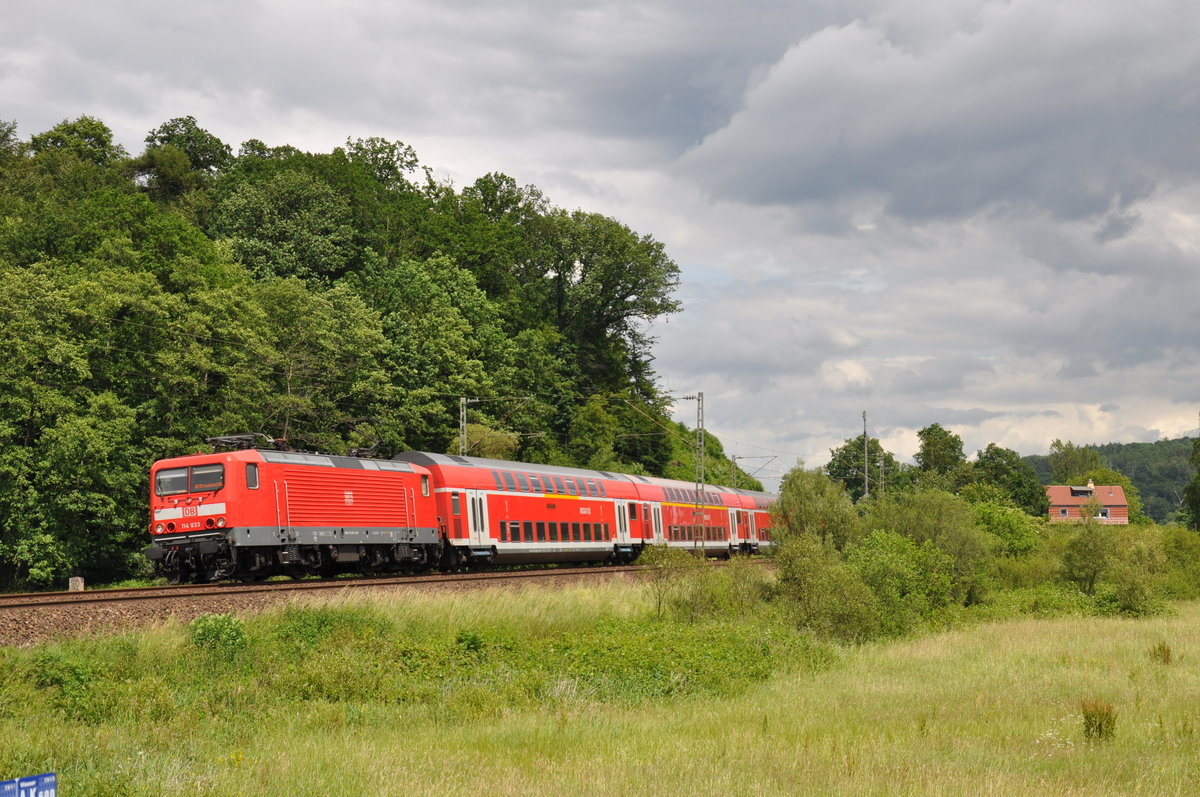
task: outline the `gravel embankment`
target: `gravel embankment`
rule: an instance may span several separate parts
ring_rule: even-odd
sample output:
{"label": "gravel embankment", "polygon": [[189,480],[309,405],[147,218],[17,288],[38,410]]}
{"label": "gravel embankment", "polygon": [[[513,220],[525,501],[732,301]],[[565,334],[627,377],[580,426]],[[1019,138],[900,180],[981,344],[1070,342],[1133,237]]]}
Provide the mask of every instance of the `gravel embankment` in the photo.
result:
{"label": "gravel embankment", "polygon": [[[325,590],[314,592],[283,590],[276,592],[243,594],[218,592],[212,595],[174,599],[113,601],[97,604],[41,606],[0,609],[0,646],[27,646],[50,640],[94,634],[117,633],[164,622],[172,618],[183,623],[203,614],[231,612],[239,614],[252,613],[281,602],[310,600],[321,601],[355,592],[364,595],[381,595],[384,589],[394,592],[441,590],[502,589],[524,588],[530,581],[497,580],[442,584],[436,583],[380,588],[347,586],[346,590]],[[620,572],[607,573],[599,568],[585,575],[560,576],[549,582],[535,581],[543,586],[565,586],[578,583],[595,583],[598,578],[625,578],[632,574]]]}

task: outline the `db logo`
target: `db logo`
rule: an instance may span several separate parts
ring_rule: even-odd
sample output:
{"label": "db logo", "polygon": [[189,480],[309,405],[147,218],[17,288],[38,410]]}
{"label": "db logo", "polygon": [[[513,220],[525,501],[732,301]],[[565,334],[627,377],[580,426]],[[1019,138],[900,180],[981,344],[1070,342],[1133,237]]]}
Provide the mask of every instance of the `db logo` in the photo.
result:
{"label": "db logo", "polygon": [[182,515],[186,517],[191,516],[198,516],[198,507],[184,507],[182,510]]}
{"label": "db logo", "polygon": [[348,491],[344,491],[344,503],[347,505],[353,505],[354,501],[354,496],[352,491],[346,490]]}

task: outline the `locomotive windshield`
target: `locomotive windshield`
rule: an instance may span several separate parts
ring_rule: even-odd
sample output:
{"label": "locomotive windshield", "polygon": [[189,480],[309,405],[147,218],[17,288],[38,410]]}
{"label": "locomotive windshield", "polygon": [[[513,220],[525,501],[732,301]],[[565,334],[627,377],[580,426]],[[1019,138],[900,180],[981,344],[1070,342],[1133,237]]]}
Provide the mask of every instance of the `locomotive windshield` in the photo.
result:
{"label": "locomotive windshield", "polygon": [[165,469],[158,471],[155,477],[155,494],[161,497],[192,492],[201,492],[218,491],[224,487],[224,466],[220,464],[212,464],[180,468]]}
{"label": "locomotive windshield", "polygon": [[160,470],[155,476],[155,493],[160,496],[166,496],[188,492],[188,468],[175,468]]}

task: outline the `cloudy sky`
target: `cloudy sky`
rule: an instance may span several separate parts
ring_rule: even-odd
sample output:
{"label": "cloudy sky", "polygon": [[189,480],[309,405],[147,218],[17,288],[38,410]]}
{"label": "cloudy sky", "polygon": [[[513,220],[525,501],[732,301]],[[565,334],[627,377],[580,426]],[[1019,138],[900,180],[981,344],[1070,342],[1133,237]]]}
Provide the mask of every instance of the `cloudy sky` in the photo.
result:
{"label": "cloudy sky", "polygon": [[[8,10],[0,22],[0,119],[15,120],[24,138],[84,112],[103,118],[130,152],[139,153],[146,133],[169,118],[190,114],[234,148],[249,137],[324,152],[352,137],[381,136],[410,143],[439,176],[461,185],[491,170],[540,187],[558,206],[604,212],[664,242],[682,270],[684,312],[657,326],[656,364],[666,386],[681,392],[705,391],[706,426],[765,476],[802,458],[814,466],[860,428],[865,409],[874,435],[903,458],[917,449],[916,430],[936,420],[962,436],[969,454],[993,441],[1025,453],[1044,453],[1054,437],[1080,442],[1151,441],[1195,431],[1200,396],[1200,3],[1163,0],[808,0],[608,2],[569,0],[335,2],[228,0],[186,4],[144,0],[44,0]],[[680,403],[680,418],[694,418],[693,405]]]}

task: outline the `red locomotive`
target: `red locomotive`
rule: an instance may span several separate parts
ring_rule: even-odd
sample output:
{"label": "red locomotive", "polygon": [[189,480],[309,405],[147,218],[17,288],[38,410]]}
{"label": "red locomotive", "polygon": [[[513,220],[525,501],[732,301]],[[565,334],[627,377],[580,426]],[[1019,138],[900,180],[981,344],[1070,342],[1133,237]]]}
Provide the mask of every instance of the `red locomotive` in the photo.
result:
{"label": "red locomotive", "polygon": [[544,465],[409,451],[389,460],[247,448],[157,461],[151,468],[151,544],[145,553],[172,580],[210,581],[236,577],[251,580],[278,574],[299,575],[425,569],[431,567],[542,562],[633,561],[647,544],[703,550],[709,556],[755,551],[770,542],[770,494],[708,486],[698,492],[692,482]]}

